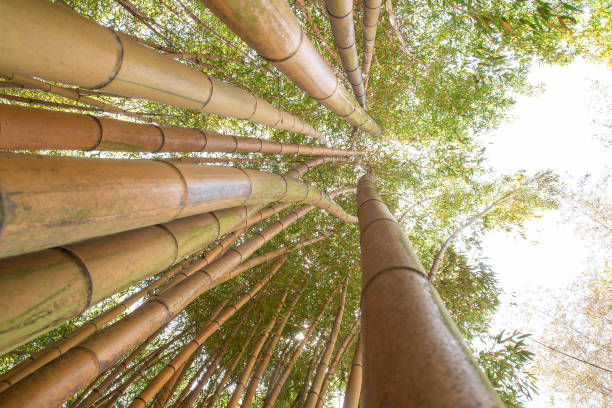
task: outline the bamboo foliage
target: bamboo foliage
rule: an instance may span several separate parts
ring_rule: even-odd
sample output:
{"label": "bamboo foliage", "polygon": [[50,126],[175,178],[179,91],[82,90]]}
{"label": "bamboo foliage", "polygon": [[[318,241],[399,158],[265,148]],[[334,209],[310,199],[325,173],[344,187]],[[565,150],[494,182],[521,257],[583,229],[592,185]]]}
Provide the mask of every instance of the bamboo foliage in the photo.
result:
{"label": "bamboo foliage", "polygon": [[329,18],[334,38],[334,42],[337,46],[344,70],[353,89],[353,92],[360,105],[365,108],[366,101],[363,75],[360,68],[356,45],[353,16],[353,0],[326,0],[326,8]]}
{"label": "bamboo foliage", "polygon": [[80,16],[69,9],[43,0],[30,0],[25,7],[20,0],[7,0],[0,3],[0,12],[5,23],[0,32],[0,46],[3,50],[3,57],[0,63],[0,71],[4,72],[36,77],[92,89],[99,89],[123,96],[145,99],[171,106],[246,120],[283,130],[304,134],[323,141],[324,137],[316,130],[289,113],[277,109],[267,102],[241,89],[220,81],[141,44],[128,36],[116,33]]}
{"label": "bamboo foliage", "polygon": [[207,130],[162,126],[129,122],[110,118],[41,109],[37,109],[3,104],[0,108],[0,149],[26,150],[50,149],[91,151],[162,152],[216,152],[239,153],[292,154],[302,155],[345,156],[363,155],[367,152],[288,143],[252,137],[240,137],[222,134]]}
{"label": "bamboo foliage", "polygon": [[406,406],[406,402],[417,401],[419,406],[479,406],[500,407],[504,406],[469,352],[458,330],[449,316],[435,289],[430,283],[421,263],[404,234],[402,229],[378,195],[373,176],[369,173],[360,179],[357,192],[359,226],[361,235],[362,277],[362,329],[364,354],[363,405],[369,407],[385,405],[392,406]]}
{"label": "bamboo foliage", "polygon": [[221,20],[227,25],[251,47],[294,82],[297,86],[316,100],[352,125],[376,137],[381,136],[381,131],[375,121],[370,117],[333,73],[328,64],[305,35],[296,17],[285,0],[259,0],[251,2],[247,8],[238,0],[225,1],[219,0],[201,0]]}

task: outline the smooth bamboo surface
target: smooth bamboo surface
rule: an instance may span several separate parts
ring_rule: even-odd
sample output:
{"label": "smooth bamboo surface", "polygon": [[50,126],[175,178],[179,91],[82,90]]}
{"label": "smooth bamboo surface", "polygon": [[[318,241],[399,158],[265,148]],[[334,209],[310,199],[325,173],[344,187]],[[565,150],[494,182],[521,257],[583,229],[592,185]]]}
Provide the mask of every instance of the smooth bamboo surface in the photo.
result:
{"label": "smooth bamboo surface", "polygon": [[337,149],[321,146],[287,143],[252,137],[241,137],[192,128],[172,127],[137,123],[96,116],[43,109],[38,109],[0,103],[0,149],[13,150],[39,150],[56,149],[61,150],[147,152],[212,152],[286,154],[321,156],[350,156],[368,154],[363,151]]}
{"label": "smooth bamboo surface", "polygon": [[245,120],[282,130],[304,134],[324,141],[323,135],[294,116],[243,90],[218,80],[183,64],[164,54],[140,44],[131,37],[117,33],[79,15],[66,7],[43,0],[3,0],[0,4],[0,13],[4,22],[0,27],[0,48],[4,57],[0,60],[0,71],[69,84],[91,89],[99,89],[122,96],[145,99],[171,106]]}
{"label": "smooth bamboo surface", "polygon": [[366,101],[364,81],[357,54],[354,25],[353,16],[353,0],[326,0],[326,9],[329,17],[335,44],[337,46],[344,70],[353,89],[353,92],[360,105],[365,108]]}
{"label": "smooth bamboo surface", "polygon": [[374,46],[378,22],[380,11],[383,5],[383,0],[363,0],[364,4],[364,9],[363,32],[364,33],[363,54],[362,70],[364,77],[368,77],[370,72],[371,64],[374,52]]}
{"label": "smooth bamboo surface", "polygon": [[293,81],[298,87],[352,125],[376,137],[381,136],[381,130],[376,123],[359,104],[355,98],[339,81],[328,64],[305,35],[295,15],[285,0],[250,0],[247,6],[243,0],[201,0],[212,12],[251,47]]}
{"label": "smooth bamboo surface", "polygon": [[357,343],[352,362],[351,369],[348,379],[345,394],[343,405],[343,408],[358,408],[362,385],[363,369],[363,344],[360,333]]}
{"label": "smooth bamboo surface", "polygon": [[357,195],[359,225],[361,234],[362,295],[361,305],[363,345],[364,349],[364,371],[361,407],[368,408],[385,406],[394,407],[504,407],[491,385],[472,356],[434,288],[429,281],[422,265],[402,229],[378,195],[373,176],[368,173],[359,180]]}

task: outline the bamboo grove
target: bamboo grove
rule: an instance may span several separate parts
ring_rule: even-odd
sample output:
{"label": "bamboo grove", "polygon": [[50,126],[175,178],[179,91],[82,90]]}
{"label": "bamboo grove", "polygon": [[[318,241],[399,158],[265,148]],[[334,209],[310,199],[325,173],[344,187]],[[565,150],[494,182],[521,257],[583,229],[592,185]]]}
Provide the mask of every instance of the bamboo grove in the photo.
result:
{"label": "bamboo grove", "polygon": [[[402,178],[421,183],[398,154],[397,134],[411,134],[417,121],[397,99],[384,92],[384,55],[389,55],[389,40],[395,19],[391,3],[378,0],[328,0],[321,2],[274,0],[220,0],[92,1],[4,0],[0,2],[0,188],[0,354],[5,354],[0,381],[0,407],[259,407],[504,406],[463,340],[457,328],[419,258],[421,242],[412,243],[390,210],[398,207]],[[457,169],[472,158],[441,152]],[[462,118],[481,113],[465,111],[457,115],[455,129],[463,128]],[[402,132],[386,113],[404,116]],[[503,102],[507,96],[493,92],[487,96]],[[441,116],[439,123],[449,122],[450,109]],[[443,106],[445,94],[430,98]],[[443,270],[439,288],[447,291]],[[431,140],[421,146],[438,149]],[[438,132],[428,125],[419,130]]]}

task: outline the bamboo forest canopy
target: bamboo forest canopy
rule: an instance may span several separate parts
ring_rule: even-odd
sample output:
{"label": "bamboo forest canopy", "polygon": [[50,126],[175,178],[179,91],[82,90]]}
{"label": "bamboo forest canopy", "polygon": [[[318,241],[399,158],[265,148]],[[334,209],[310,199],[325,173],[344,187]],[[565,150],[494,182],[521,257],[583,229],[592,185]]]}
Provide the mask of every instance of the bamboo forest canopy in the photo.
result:
{"label": "bamboo forest canopy", "polygon": [[[348,397],[360,353],[362,273],[355,187],[365,173],[374,174],[379,194],[408,236],[422,264],[415,271],[426,273],[500,398],[509,406],[522,406],[536,387],[527,367],[531,357],[520,333],[486,335],[502,289],[479,249],[484,232],[499,229],[522,235],[525,221],[557,206],[558,178],[550,171],[494,175],[478,136],[502,123],[516,95],[534,91],[526,76],[535,62],[567,64],[580,55],[599,60],[612,59],[606,2],[522,1],[354,1],[289,0],[287,10],[277,7],[279,25],[266,32],[256,11],[279,1],[155,0],[55,0],[53,18],[46,18],[44,0],[8,1],[0,21],[0,148],[11,153],[1,153],[0,189],[11,196],[11,208],[3,204],[3,229],[0,244],[0,305],[10,316],[0,323],[0,400],[11,401],[25,383],[37,384],[36,369],[77,362],[79,350],[117,341],[137,318],[151,333],[106,351],[88,381],[77,379],[47,397],[46,406],[210,406],[279,406],[335,406]],[[67,10],[96,23],[68,25]],[[176,289],[197,280],[187,298]],[[81,283],[83,270],[91,276],[89,286]],[[15,293],[28,293],[23,302]]]}

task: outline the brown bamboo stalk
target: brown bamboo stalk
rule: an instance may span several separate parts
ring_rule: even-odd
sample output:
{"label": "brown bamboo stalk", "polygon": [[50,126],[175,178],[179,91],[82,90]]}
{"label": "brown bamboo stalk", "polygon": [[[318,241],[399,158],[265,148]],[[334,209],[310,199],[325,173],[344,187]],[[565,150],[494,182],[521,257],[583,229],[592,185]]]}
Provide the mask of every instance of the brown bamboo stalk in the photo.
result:
{"label": "brown bamboo stalk", "polygon": [[151,122],[151,117],[146,115],[129,111],[81,94],[78,89],[56,86],[44,81],[15,73],[10,72],[8,73],[0,73],[0,78],[15,82],[24,86],[39,90],[73,100],[80,103],[94,107],[101,111],[119,114],[146,122]]}
{"label": "brown bamboo stalk", "polygon": [[323,352],[320,360],[303,408],[314,408],[317,402],[323,381],[329,366],[329,362],[332,356],[340,329],[343,317],[346,298],[346,294],[348,285],[348,276],[344,282],[342,293],[336,317],[329,336],[329,339]]}
{"label": "brown bamboo stalk", "polygon": [[316,316],[313,322],[308,329],[303,338],[294,351],[280,378],[274,385],[270,393],[265,400],[262,408],[269,408],[273,407],[282,389],[285,382],[289,376],[296,362],[300,356],[311,335],[312,335],[318,326],[319,322],[333,298],[337,290],[334,290],[329,297],[321,309],[320,313]]}
{"label": "brown bamboo stalk", "polygon": [[6,24],[2,25],[0,33],[0,46],[3,50],[3,57],[0,63],[0,70],[93,89],[101,89],[124,96],[146,99],[171,106],[241,119],[280,129],[300,133],[323,140],[323,136],[312,127],[286,112],[277,109],[265,101],[241,89],[220,81],[141,44],[129,37],[110,30],[78,15],[71,10],[42,0],[31,0],[25,9],[20,0],[5,0],[0,5],[0,14]]}
{"label": "brown bamboo stalk", "polygon": [[[127,284],[133,283],[164,270],[177,260],[190,255],[226,233],[250,224],[253,219],[257,219],[258,205],[222,210],[178,220],[163,224],[90,240],[59,249],[41,251],[34,256],[19,256],[0,261],[0,269],[5,279],[4,285],[0,286],[0,292],[8,290],[6,296],[0,296],[0,305],[6,306],[8,311],[17,305],[4,303],[18,299],[11,294],[31,292],[33,299],[47,298],[51,289],[62,281],[70,283],[70,292],[64,289],[56,291],[61,296],[51,297],[47,303],[43,302],[26,317],[30,325],[20,326],[20,330],[5,330],[5,334],[0,335],[0,344],[5,351],[34,337],[77,315],[87,308],[95,299],[69,307],[79,297],[78,290],[83,290],[82,298],[87,298],[89,291],[89,283],[77,284],[84,278],[81,271],[84,266],[87,275],[110,284],[116,277],[115,286],[107,287],[109,293],[115,293]],[[32,278],[26,287],[10,289],[11,273],[18,282],[24,275]],[[49,315],[59,304],[63,308]],[[323,163],[317,159],[310,163]],[[6,325],[11,326],[10,320]]]}
{"label": "brown bamboo stalk", "polygon": [[[310,362],[307,371],[300,389],[293,403],[291,408],[300,408],[303,404],[307,395],[311,378],[317,365],[317,359],[313,357]],[[314,348],[313,356],[318,356],[320,351],[318,343]]]}
{"label": "brown bamboo stalk", "polygon": [[276,329],[269,343],[264,351],[262,359],[251,380],[246,390],[241,404],[241,408],[246,408],[250,407],[252,400],[255,395],[257,388],[270,361],[276,346],[281,337],[284,328],[292,314],[294,308],[297,304],[303,293],[304,288],[294,298],[287,311],[283,319]]}
{"label": "brown bamboo stalk", "polygon": [[[0,98],[12,101],[34,105],[38,105],[47,106],[60,109],[71,109],[83,111],[93,111],[98,112],[101,110],[98,108],[81,106],[55,102],[37,99],[18,96],[5,94],[0,94]],[[16,106],[14,105],[8,105],[11,106]]]}
{"label": "brown bamboo stalk", "polygon": [[294,13],[285,0],[260,0],[252,2],[248,8],[238,0],[227,1],[219,0],[201,0],[204,4],[250,46],[282,72],[300,88],[349,123],[377,137],[381,135],[380,128],[339,81],[330,68],[328,64],[305,35]]}
{"label": "brown bamboo stalk", "polygon": [[330,384],[331,380],[335,375],[346,352],[352,345],[356,338],[355,332],[359,324],[359,319],[357,319],[337,351],[330,363],[319,392],[316,404],[316,408],[322,408],[324,403],[326,394]]}
{"label": "brown bamboo stalk", "polygon": [[359,180],[357,196],[358,213],[361,236],[362,282],[362,329],[364,345],[364,371],[362,405],[366,407],[391,406],[411,407],[473,406],[504,407],[488,381],[480,370],[447,312],[435,289],[430,283],[422,265],[401,228],[378,195],[373,175],[367,174]]}
{"label": "brown bamboo stalk", "polygon": [[268,382],[268,386],[265,393],[264,400],[269,396],[274,386],[277,382],[281,375],[292,353],[293,348],[292,339],[288,339],[288,340],[284,345],[284,351],[280,354],[276,360],[274,370],[270,376]]}
{"label": "brown bamboo stalk", "polygon": [[358,408],[362,385],[363,357],[363,343],[360,332],[358,339],[352,362],[351,369],[347,383],[343,405],[343,408]]}
{"label": "brown bamboo stalk", "polygon": [[334,42],[338,48],[343,67],[346,73],[353,90],[355,96],[362,107],[365,107],[366,100],[363,76],[359,65],[359,61],[357,53],[353,17],[353,0],[326,0],[326,8],[329,18],[334,38]]}
{"label": "brown bamboo stalk", "polygon": [[235,386],[234,390],[226,407],[227,408],[236,408],[237,406],[243,391],[260,354],[264,345],[269,337],[272,329],[276,322],[277,317],[286,299],[288,293],[289,287],[287,287],[277,308],[269,323],[268,324],[255,345]]}
{"label": "brown bamboo stalk", "polygon": [[364,14],[363,27],[364,37],[362,70],[365,78],[369,76],[371,64],[374,52],[374,46],[379,16],[383,5],[383,0],[364,0]]}
{"label": "brown bamboo stalk", "polygon": [[77,150],[160,152],[210,152],[287,154],[322,156],[351,156],[367,154],[363,151],[346,150],[320,146],[287,143],[253,137],[240,137],[192,128],[161,126],[131,122],[103,117],[1,104],[0,109],[0,149],[15,150],[35,150],[44,149]]}
{"label": "brown bamboo stalk", "polygon": [[144,408],[161,388],[166,381],[170,378],[180,365],[184,363],[196,349],[202,345],[204,341],[220,328],[220,326],[236,313],[243,306],[271,280],[285,262],[286,258],[283,258],[274,266],[270,272],[234,304],[231,308],[227,308],[211,323],[205,326],[192,341],[185,346],[172,360],[167,366],[162,369],[131,404],[129,408]]}

